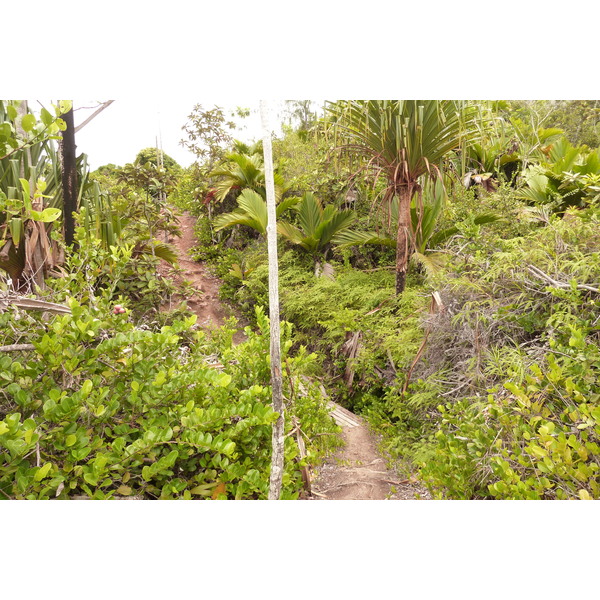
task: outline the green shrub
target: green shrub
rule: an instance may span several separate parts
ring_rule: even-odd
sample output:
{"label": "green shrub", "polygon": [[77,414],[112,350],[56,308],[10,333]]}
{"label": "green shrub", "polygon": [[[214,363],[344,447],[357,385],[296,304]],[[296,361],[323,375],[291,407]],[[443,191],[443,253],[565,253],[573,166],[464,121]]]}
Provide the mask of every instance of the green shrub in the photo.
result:
{"label": "green shrub", "polygon": [[533,364],[523,384],[519,385],[506,381],[502,389],[494,389],[485,400],[474,402],[464,401],[439,407],[443,418],[434,455],[423,468],[423,475],[440,497],[464,498],[541,499],[600,498],[600,350],[597,344],[585,338],[580,330],[573,329],[569,346],[554,346],[543,366]]}
{"label": "green shrub", "polygon": [[[97,499],[136,495],[146,498],[264,498],[267,494],[270,463],[271,425],[278,415],[270,407],[268,318],[257,308],[258,333],[246,330],[248,341],[233,347],[230,342],[233,331],[212,341],[193,329],[194,316],[154,331],[134,327],[127,313],[114,314],[107,299],[94,308],[69,300],[70,314],[55,317],[46,324],[41,318],[10,312],[0,314],[1,329],[10,323],[12,331],[20,331],[18,342],[32,342],[36,350],[17,355],[13,352],[0,355],[0,497],[33,499],[66,498],[82,495]],[[284,326],[282,348],[286,369],[284,393],[288,399],[286,421],[289,433],[295,416],[308,442],[308,457],[301,460],[294,436],[286,437],[286,461],[282,498],[296,498],[302,486],[300,466],[316,462],[325,448],[336,446],[338,429],[327,412],[317,385],[302,377],[315,359],[302,348],[293,357],[288,354],[290,326]]]}
{"label": "green shrub", "polygon": [[439,427],[431,447],[422,455],[422,475],[437,497],[460,498],[555,499],[600,497],[598,474],[600,466],[600,383],[600,360],[597,307],[600,270],[598,215],[593,211],[567,213],[565,219],[552,219],[546,227],[535,229],[525,237],[496,242],[502,250],[492,255],[479,254],[444,293],[455,315],[440,317],[430,341],[446,352],[425,356],[439,373],[444,368],[447,384],[439,410]]}
{"label": "green shrub", "polygon": [[104,296],[114,301],[127,300],[138,320],[150,313],[156,313],[160,307],[176,289],[169,279],[158,275],[157,268],[162,259],[149,253],[137,253],[135,245],[123,243],[105,248],[100,238],[88,237],[82,227],[77,227],[75,237],[78,246],[77,251],[69,253],[60,278],[49,280],[49,287],[44,293],[51,301],[59,302],[66,297],[75,297],[83,303],[94,303],[97,297]]}

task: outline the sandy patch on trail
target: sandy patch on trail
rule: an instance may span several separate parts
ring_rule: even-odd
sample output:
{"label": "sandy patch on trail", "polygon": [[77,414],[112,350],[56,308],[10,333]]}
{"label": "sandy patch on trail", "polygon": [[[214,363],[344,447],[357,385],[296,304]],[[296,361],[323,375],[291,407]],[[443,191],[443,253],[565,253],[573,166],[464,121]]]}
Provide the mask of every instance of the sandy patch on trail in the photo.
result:
{"label": "sandy patch on trail", "polygon": [[338,406],[334,414],[342,412],[342,416],[336,419],[342,430],[345,446],[326,460],[324,464],[316,469],[312,485],[313,499],[332,500],[385,500],[430,499],[427,491],[410,479],[400,479],[398,475],[387,467],[387,462],[377,450],[379,440],[371,431],[364,419]]}

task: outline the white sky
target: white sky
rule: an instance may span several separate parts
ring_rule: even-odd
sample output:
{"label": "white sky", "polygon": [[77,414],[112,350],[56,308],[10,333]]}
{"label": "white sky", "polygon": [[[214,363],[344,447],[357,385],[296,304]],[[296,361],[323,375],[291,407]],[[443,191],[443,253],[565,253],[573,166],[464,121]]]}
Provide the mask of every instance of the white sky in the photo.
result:
{"label": "white sky", "polygon": [[[210,109],[217,105],[224,109],[227,117],[238,106],[251,109],[250,116],[242,120],[232,119],[239,123],[239,128],[232,133],[233,137],[248,142],[262,137],[262,131],[258,103],[255,99],[248,102],[230,103],[191,98],[170,100],[136,99],[130,97],[118,98],[106,108],[76,134],[77,153],[86,152],[92,170],[109,163],[121,166],[134,161],[138,152],[144,148],[155,147],[158,140],[164,152],[185,168],[195,161],[195,156],[180,144],[181,139],[188,138],[182,129],[195,104],[201,104],[205,109]],[[99,100],[74,100],[76,126],[90,116],[95,110],[86,107],[97,107]],[[271,111],[270,124],[273,129],[277,130],[277,112],[282,102],[275,101],[270,104]],[[112,98],[103,98],[104,101]]]}

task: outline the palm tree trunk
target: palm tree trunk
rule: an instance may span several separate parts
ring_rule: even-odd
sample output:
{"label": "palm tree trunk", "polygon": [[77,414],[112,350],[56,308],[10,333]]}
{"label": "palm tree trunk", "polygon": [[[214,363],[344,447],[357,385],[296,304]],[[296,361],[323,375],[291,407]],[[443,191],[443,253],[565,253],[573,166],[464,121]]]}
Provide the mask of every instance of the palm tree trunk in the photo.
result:
{"label": "palm tree trunk", "polygon": [[73,110],[71,107],[71,110],[62,116],[67,126],[66,130],[63,132],[60,144],[62,163],[63,208],[65,239],[66,246],[72,246],[74,242],[74,232],[75,228],[74,219],[74,215],[77,210],[77,182],[76,159],[75,132]]}
{"label": "palm tree trunk", "polygon": [[406,282],[406,276],[408,268],[408,262],[413,251],[411,235],[411,221],[410,206],[415,184],[411,182],[400,188],[399,196],[398,217],[397,245],[396,260],[396,294],[399,295],[404,291]]}

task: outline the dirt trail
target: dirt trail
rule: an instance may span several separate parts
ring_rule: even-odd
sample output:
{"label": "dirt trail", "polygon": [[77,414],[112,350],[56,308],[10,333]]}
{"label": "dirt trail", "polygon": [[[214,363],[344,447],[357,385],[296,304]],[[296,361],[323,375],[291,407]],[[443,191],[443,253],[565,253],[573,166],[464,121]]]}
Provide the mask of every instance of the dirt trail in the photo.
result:
{"label": "dirt trail", "polygon": [[[351,499],[355,500],[414,499],[417,495],[421,498],[429,498],[427,492],[415,483],[408,480],[400,481],[398,475],[387,469],[386,463],[377,450],[377,440],[371,432],[364,420],[331,401],[332,416],[342,428],[345,446],[325,461],[312,475],[312,500],[334,500]],[[221,326],[226,318],[234,313],[219,300],[220,280],[211,274],[203,265],[192,260],[188,252],[195,246],[194,229],[195,218],[185,212],[179,219],[182,236],[171,241],[177,250],[182,273],[168,275],[179,282],[188,281],[196,291],[187,300],[188,307],[198,316],[198,324],[209,329]],[[243,331],[238,331],[233,340],[240,343],[245,337]],[[248,323],[236,315],[242,327]]]}
{"label": "dirt trail", "polygon": [[[177,252],[180,267],[184,269],[182,273],[173,273],[168,275],[177,283],[188,282],[193,290],[193,294],[186,299],[188,307],[198,316],[198,325],[204,328],[211,329],[217,328],[223,325],[225,320],[233,315],[237,318],[242,329],[248,324],[244,318],[237,314],[229,307],[222,303],[219,297],[220,280],[209,272],[204,265],[193,260],[189,254],[195,245],[194,228],[195,218],[185,212],[179,219],[179,225],[182,233],[181,237],[176,237],[170,240]],[[233,340],[239,343],[246,337],[241,329],[234,336]],[[168,308],[180,303],[181,298],[175,298]]]}
{"label": "dirt trail", "polygon": [[341,427],[345,444],[336,454],[329,457],[323,465],[316,470],[316,476],[311,487],[316,499],[339,500],[406,500],[418,498],[427,499],[431,496],[414,481],[406,479],[401,480],[397,474],[387,468],[386,461],[377,450],[378,441],[362,418],[331,402],[333,410],[332,415]]}

